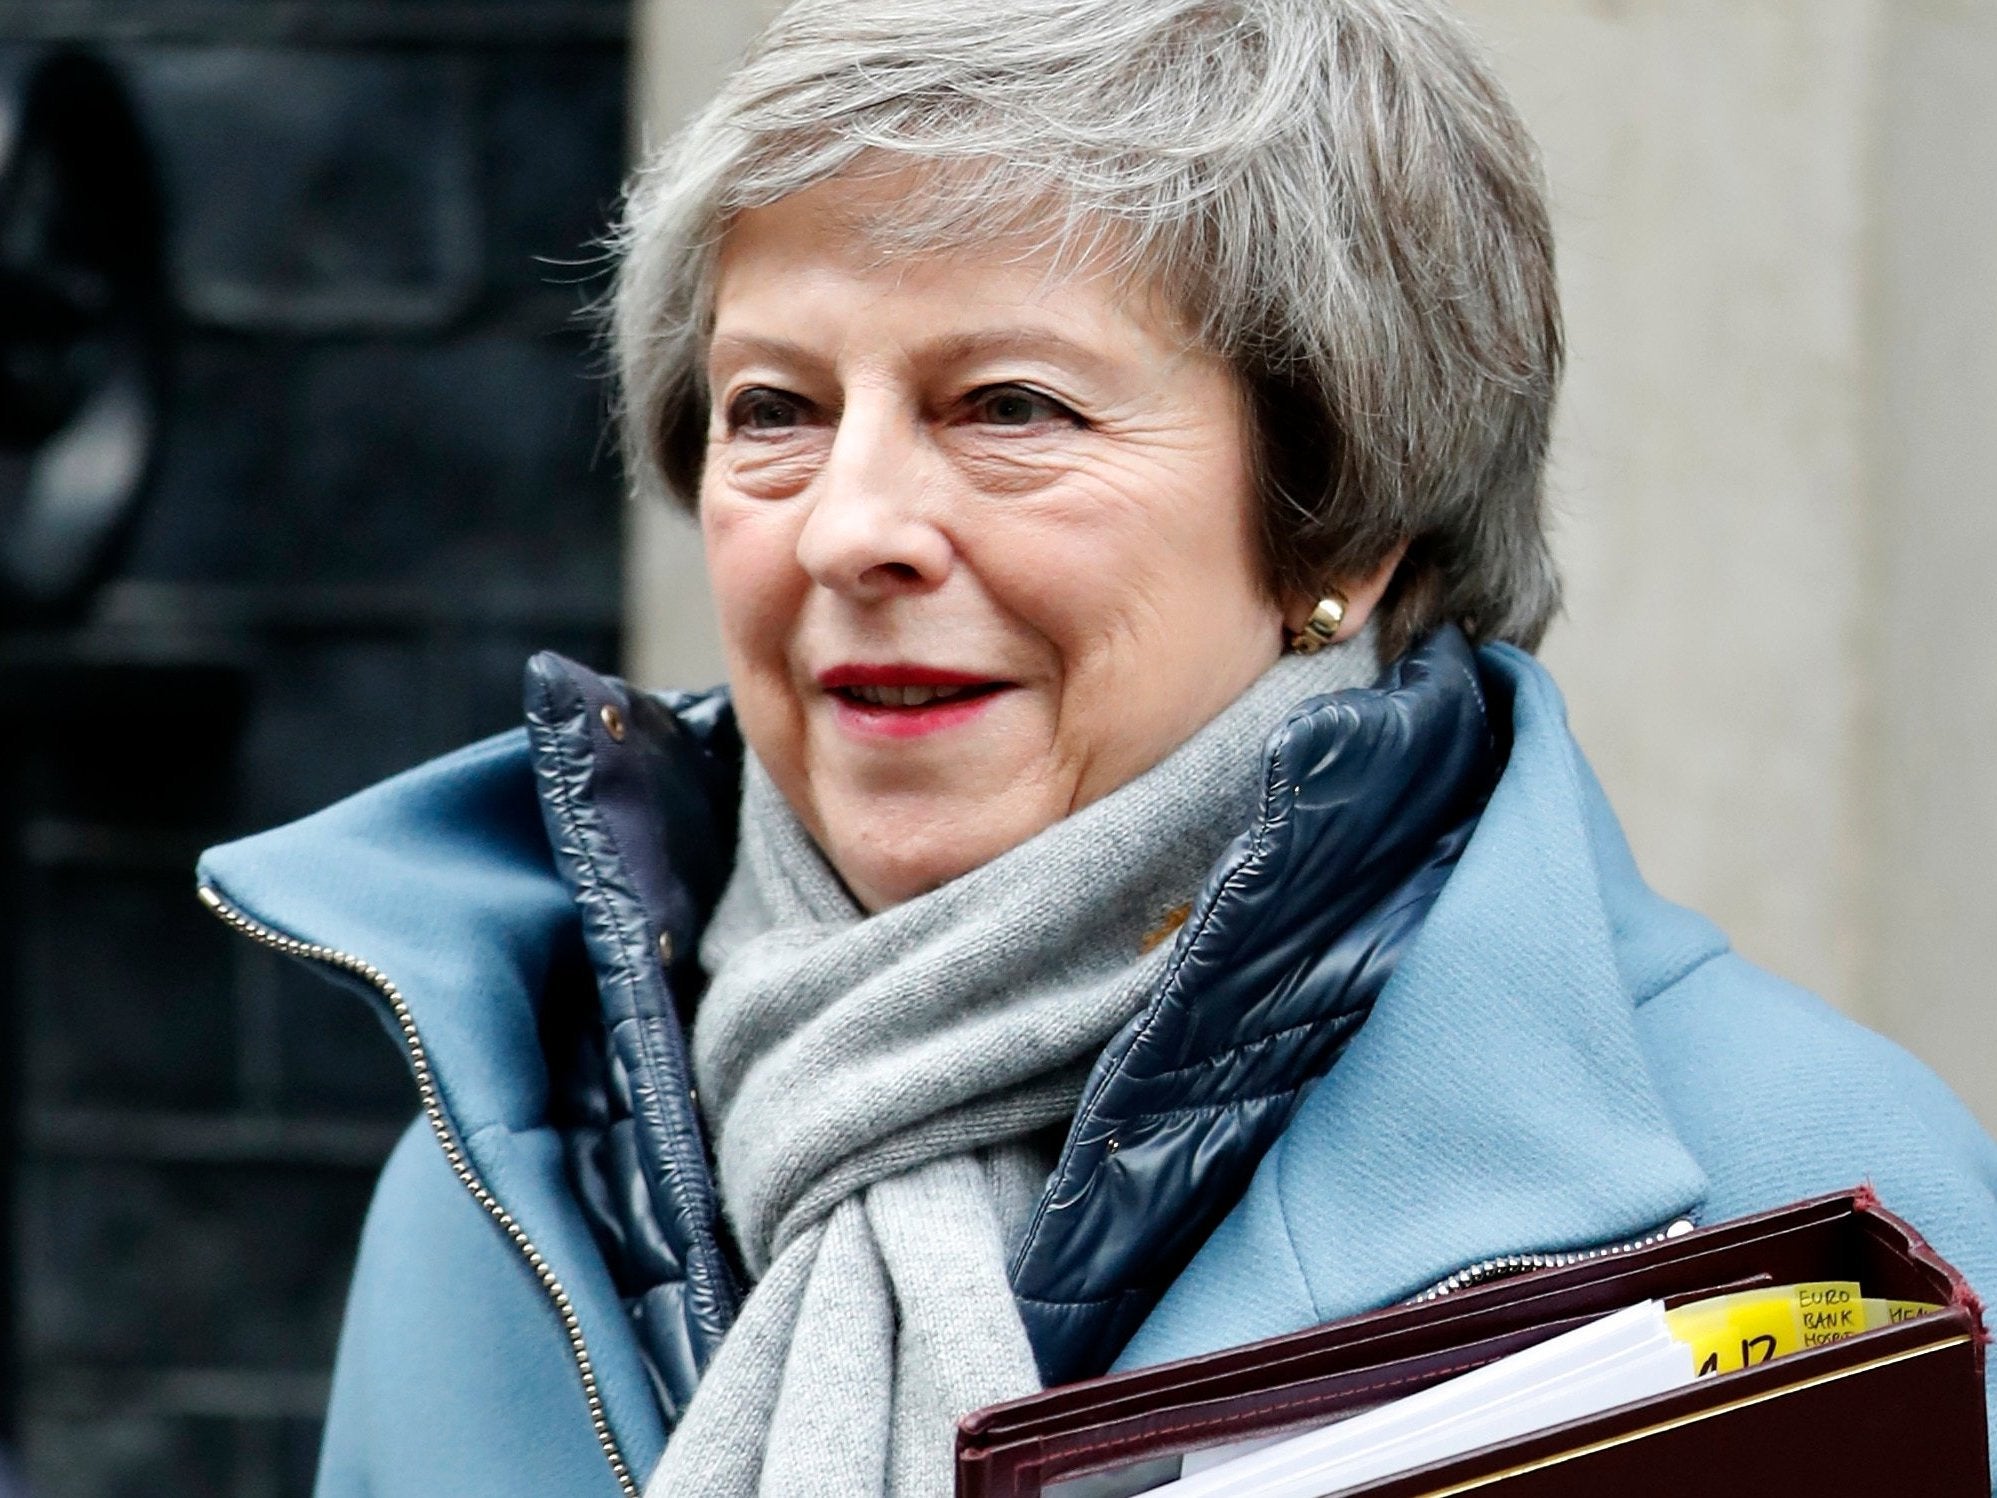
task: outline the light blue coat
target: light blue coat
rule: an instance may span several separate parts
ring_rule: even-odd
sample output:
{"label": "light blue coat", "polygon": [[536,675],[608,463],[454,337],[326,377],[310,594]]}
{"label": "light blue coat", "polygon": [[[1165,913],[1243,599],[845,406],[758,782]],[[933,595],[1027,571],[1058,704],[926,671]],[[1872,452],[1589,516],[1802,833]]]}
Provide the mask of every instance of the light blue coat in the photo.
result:
{"label": "light blue coat", "polygon": [[[1713,925],[1649,892],[1567,727],[1556,688],[1534,660],[1496,648],[1483,661],[1514,684],[1514,742],[1508,765],[1468,849],[1368,1021],[1265,1158],[1245,1196],[1133,1339],[1124,1367],[1234,1344],[1393,1302],[1485,1257],[1622,1243],[1687,1215],[1707,1224],[1868,1180],[1987,1296],[1997,1285],[1997,1147],[1940,1081],[1907,1054],[1734,955]],[[329,1411],[319,1490],[330,1498],[631,1493],[659,1456],[664,1428],[616,1293],[568,1187],[547,1103],[534,1006],[570,922],[565,888],[551,874],[523,739],[513,734],[461,752],[293,826],[211,852],[201,874],[222,909],[317,958],[354,954],[347,977],[378,1003],[416,1054],[433,1116],[412,1128],[387,1164],[364,1236]]]}
{"label": "light blue coat", "polygon": [[1371,1309],[1415,1294],[1466,1264],[1510,1253],[1581,1249],[1631,1239],[1685,1214],[1707,1225],[1867,1181],[1987,1298],[1997,1285],[1997,1146],[1942,1081],[1904,1051],[1738,956],[1711,922],[1659,898],[1642,881],[1616,819],[1570,733],[1556,687],[1534,660],[1500,647],[1484,659],[1516,680],[1515,742],[1508,766],[1471,844],[1410,953],[1341,1061],[1307,1099],[1259,1168],[1246,1196],[1170,1291],[1121,1357],[1122,1368],[1173,1359]]}

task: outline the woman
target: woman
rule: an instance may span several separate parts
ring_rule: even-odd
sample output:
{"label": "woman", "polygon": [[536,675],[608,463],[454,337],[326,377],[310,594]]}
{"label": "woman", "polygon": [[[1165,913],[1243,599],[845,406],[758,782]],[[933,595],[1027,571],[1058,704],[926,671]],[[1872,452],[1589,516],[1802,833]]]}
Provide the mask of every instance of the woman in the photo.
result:
{"label": "woman", "polygon": [[1557,604],[1539,490],[1561,352],[1547,223],[1530,143],[1452,21],[1426,0],[801,0],[632,197],[615,315],[632,471],[697,508],[727,647],[728,692],[652,700],[547,656],[529,668],[528,726],[207,860],[205,898],[244,932],[345,973],[382,1001],[410,1053],[427,1115],[388,1163],[361,1250],[321,1463],[323,1493],[947,1493],[954,1418],[1038,1385],[1239,1342],[1399,1300],[1492,1256],[1613,1247],[1868,1179],[1979,1284],[1997,1284],[1997,1151],[1938,1081],[1908,1057],[1732,955],[1711,926],[1646,891],[1530,651]]}

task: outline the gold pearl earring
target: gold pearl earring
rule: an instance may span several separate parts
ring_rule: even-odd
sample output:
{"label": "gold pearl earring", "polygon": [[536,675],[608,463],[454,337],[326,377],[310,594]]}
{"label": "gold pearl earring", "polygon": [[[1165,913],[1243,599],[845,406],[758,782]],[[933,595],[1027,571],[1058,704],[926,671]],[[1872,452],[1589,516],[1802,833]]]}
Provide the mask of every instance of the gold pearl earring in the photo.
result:
{"label": "gold pearl earring", "polygon": [[1314,655],[1333,642],[1344,620],[1348,600],[1334,589],[1328,596],[1320,601],[1302,627],[1289,637],[1288,648],[1293,654]]}

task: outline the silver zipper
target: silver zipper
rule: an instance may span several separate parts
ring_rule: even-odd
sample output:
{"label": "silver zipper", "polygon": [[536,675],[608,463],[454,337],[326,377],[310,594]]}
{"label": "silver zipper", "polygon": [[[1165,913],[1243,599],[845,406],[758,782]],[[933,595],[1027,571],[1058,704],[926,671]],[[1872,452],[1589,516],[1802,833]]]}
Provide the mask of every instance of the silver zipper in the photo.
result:
{"label": "silver zipper", "polygon": [[1487,1259],[1462,1268],[1405,1302],[1410,1305],[1427,1303],[1464,1290],[1537,1270],[1562,1267],[1631,1253],[1682,1237],[1696,1228],[1691,1218],[1680,1218],[1661,1229],[1634,1240],[1594,1249],[1560,1253],[1528,1253]]}
{"label": "silver zipper", "polygon": [[273,930],[228,904],[214,888],[203,885],[197,890],[202,903],[230,927],[264,946],[293,957],[338,968],[365,981],[381,995],[391,1010],[416,1082],[422,1109],[453,1173],[516,1247],[541,1285],[563,1324],[581,1382],[590,1420],[602,1451],[625,1498],[641,1497],[609,1425],[581,1325],[568,1293],[542,1254],[511,1215],[490,1192],[466,1157],[454,1126],[447,1115],[419,1033],[402,993],[385,974],[359,957],[329,947],[303,942]]}

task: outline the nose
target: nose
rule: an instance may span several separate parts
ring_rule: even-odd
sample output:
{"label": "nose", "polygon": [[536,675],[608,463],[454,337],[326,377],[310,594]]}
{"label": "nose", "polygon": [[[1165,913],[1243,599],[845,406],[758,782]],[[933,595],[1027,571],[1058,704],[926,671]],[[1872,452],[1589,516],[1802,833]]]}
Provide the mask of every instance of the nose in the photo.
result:
{"label": "nose", "polygon": [[919,423],[903,415],[890,400],[849,397],[824,465],[817,476],[809,513],[797,536],[799,564],[816,583],[864,603],[939,587],[949,571],[953,552],[948,536],[936,523],[934,483]]}

